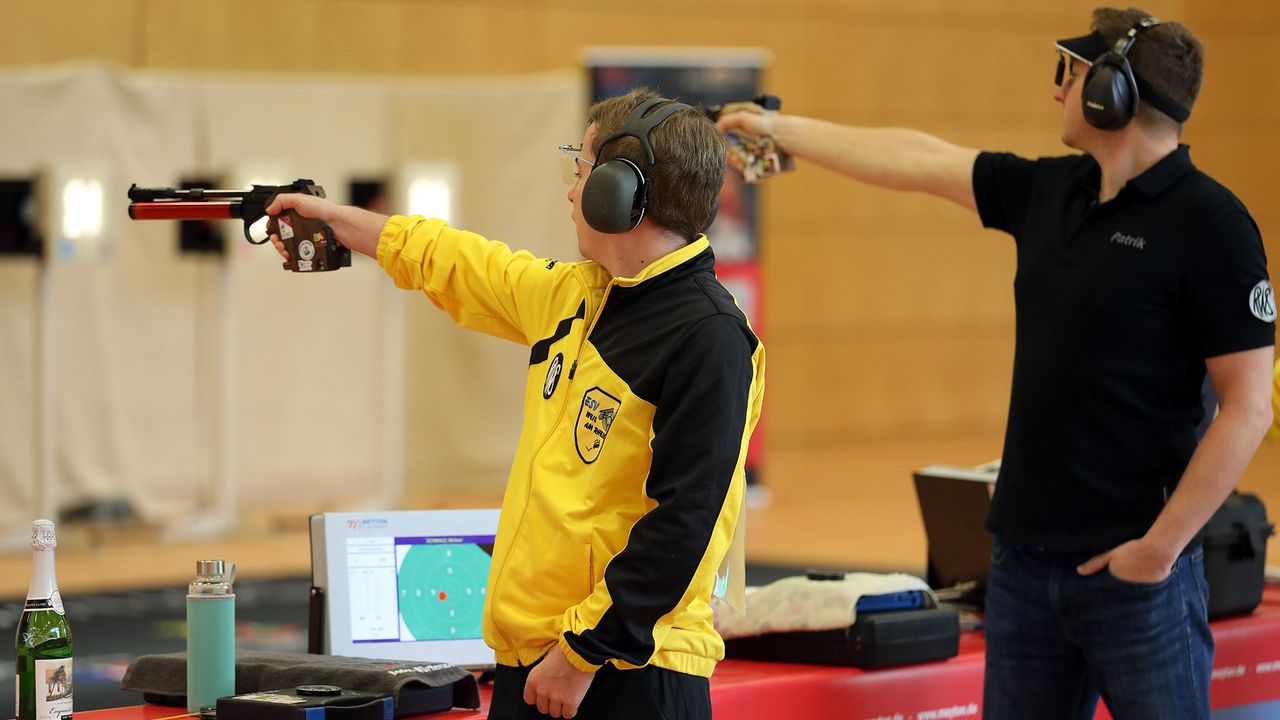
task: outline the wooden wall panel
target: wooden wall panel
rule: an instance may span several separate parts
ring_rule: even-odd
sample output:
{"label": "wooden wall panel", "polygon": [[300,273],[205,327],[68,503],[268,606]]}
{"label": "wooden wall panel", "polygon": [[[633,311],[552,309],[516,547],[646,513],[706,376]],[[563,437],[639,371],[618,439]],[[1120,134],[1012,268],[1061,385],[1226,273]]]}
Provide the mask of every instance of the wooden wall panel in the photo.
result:
{"label": "wooden wall panel", "polygon": [[809,333],[855,335],[860,332],[915,323],[937,324],[951,327],[1005,325],[1012,321],[1013,243],[1006,236],[977,229],[971,222],[967,230],[955,230],[916,229],[907,221],[904,228],[869,228],[854,222],[844,234],[834,228],[808,236],[787,235],[786,244],[765,267],[769,286],[789,289],[770,302],[769,336],[795,340]]}
{"label": "wooden wall panel", "polygon": [[769,345],[768,437],[771,447],[792,449],[847,446],[897,439],[927,440],[983,433],[999,433],[1007,407],[1008,384],[1012,363],[1012,340],[1002,329],[952,328],[927,323],[852,335],[815,335],[803,341],[780,340]]}
{"label": "wooden wall panel", "polygon": [[140,44],[139,23],[143,15],[143,0],[115,0],[99,2],[84,2],[80,0],[43,0],[36,2],[10,0],[0,4],[0,66],[57,63],[73,60],[90,59],[125,65],[137,64],[136,54]]}
{"label": "wooden wall panel", "polygon": [[218,70],[287,73],[374,73],[403,71],[403,54],[397,30],[402,26],[404,10],[400,3],[383,3],[321,2],[289,0],[267,3],[239,0],[200,4],[147,1],[145,66],[155,68],[193,70]]}

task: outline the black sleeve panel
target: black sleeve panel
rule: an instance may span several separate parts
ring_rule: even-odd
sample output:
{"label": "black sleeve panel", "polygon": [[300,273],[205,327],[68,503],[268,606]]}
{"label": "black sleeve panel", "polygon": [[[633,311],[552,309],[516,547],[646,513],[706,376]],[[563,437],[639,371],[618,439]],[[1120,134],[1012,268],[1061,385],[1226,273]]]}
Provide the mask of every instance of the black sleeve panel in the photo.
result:
{"label": "black sleeve panel", "polygon": [[1032,199],[1036,162],[1008,153],[981,152],[975,162],[973,172],[974,195],[980,217],[984,227],[1001,230],[1016,236],[1025,226]]}
{"label": "black sleeve panel", "polygon": [[1211,213],[1207,210],[1200,214],[1201,234],[1194,239],[1189,274],[1192,279],[1187,305],[1191,310],[1191,326],[1203,357],[1211,357],[1273,345],[1275,336],[1275,301],[1268,278],[1265,251],[1258,228],[1244,207],[1232,197],[1234,207],[1228,212]]}
{"label": "black sleeve panel", "polygon": [[721,513],[746,437],[748,408],[753,377],[753,355],[758,341],[738,318],[724,314],[711,316],[692,326],[674,351],[665,373],[654,416],[653,459],[645,493],[658,504],[632,527],[626,547],[607,565],[604,578],[612,603],[593,629],[564,635],[567,643],[586,660],[596,665],[614,659],[645,666],[655,651],[655,639],[662,617],[681,604],[696,582],[708,581],[718,566],[725,547],[708,556],[708,546]]}
{"label": "black sleeve panel", "polygon": [[560,320],[551,336],[537,341],[532,345],[529,364],[531,366],[537,365],[545,361],[549,355],[549,350],[554,344],[568,335],[574,321],[584,319],[585,315],[586,303],[584,299],[579,305],[574,315]]}

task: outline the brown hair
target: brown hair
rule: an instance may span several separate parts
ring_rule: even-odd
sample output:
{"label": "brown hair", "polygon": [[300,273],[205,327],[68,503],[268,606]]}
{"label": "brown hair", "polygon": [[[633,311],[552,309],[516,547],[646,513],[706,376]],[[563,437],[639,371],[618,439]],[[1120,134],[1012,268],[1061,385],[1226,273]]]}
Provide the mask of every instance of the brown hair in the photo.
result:
{"label": "brown hair", "polygon": [[619,157],[625,157],[645,169],[649,184],[646,216],[656,224],[692,241],[705,230],[714,217],[725,172],[725,144],[714,125],[704,113],[692,108],[678,111],[651,132],[648,139],[656,160],[652,167],[646,167],[647,158],[638,139],[628,136],[617,139],[600,151],[600,144],[605,138],[621,129],[634,109],[644,102],[660,96],[649,88],[637,88],[628,93],[595,103],[588,111],[588,125],[595,126],[594,153],[597,164]]}
{"label": "brown hair", "polygon": [[[1173,21],[1163,21],[1158,25],[1142,33],[1131,48],[1127,57],[1134,73],[1161,93],[1189,110],[1193,107],[1199,92],[1203,75],[1204,53],[1202,44],[1183,24]],[[1093,10],[1092,25],[1110,48],[1141,20],[1153,16],[1137,8],[1122,9],[1103,7]],[[1137,118],[1150,121],[1159,117],[1165,122],[1172,120],[1149,104],[1141,104]]]}

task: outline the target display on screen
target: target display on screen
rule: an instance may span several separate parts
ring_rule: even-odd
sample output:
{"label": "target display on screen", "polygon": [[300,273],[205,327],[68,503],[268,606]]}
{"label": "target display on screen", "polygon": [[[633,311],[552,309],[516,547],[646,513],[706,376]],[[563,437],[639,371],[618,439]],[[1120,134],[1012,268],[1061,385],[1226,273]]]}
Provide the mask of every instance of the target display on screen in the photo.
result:
{"label": "target display on screen", "polygon": [[492,538],[396,538],[398,608],[401,639],[418,640],[442,640],[480,637],[482,614],[487,580],[492,553]]}

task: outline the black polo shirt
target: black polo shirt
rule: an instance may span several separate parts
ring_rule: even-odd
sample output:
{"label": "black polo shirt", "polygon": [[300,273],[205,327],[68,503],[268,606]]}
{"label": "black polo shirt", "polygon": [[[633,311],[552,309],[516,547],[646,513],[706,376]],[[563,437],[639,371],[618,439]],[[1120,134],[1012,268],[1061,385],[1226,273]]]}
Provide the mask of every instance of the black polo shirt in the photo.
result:
{"label": "black polo shirt", "polygon": [[1275,312],[1260,233],[1245,207],[1231,192],[1194,167],[1183,145],[1125,186],[1113,200],[1097,205],[1100,166],[1088,155],[1029,160],[1008,154],[982,153],[973,170],[975,197],[983,225],[1011,233],[1017,242],[1016,303],[1016,347],[1009,414],[1001,470],[986,527],[1005,540],[1067,552],[1104,550],[1145,534],[1177,484],[1197,444],[1195,430],[1203,414],[1200,395],[1207,357],[1273,345]]}

